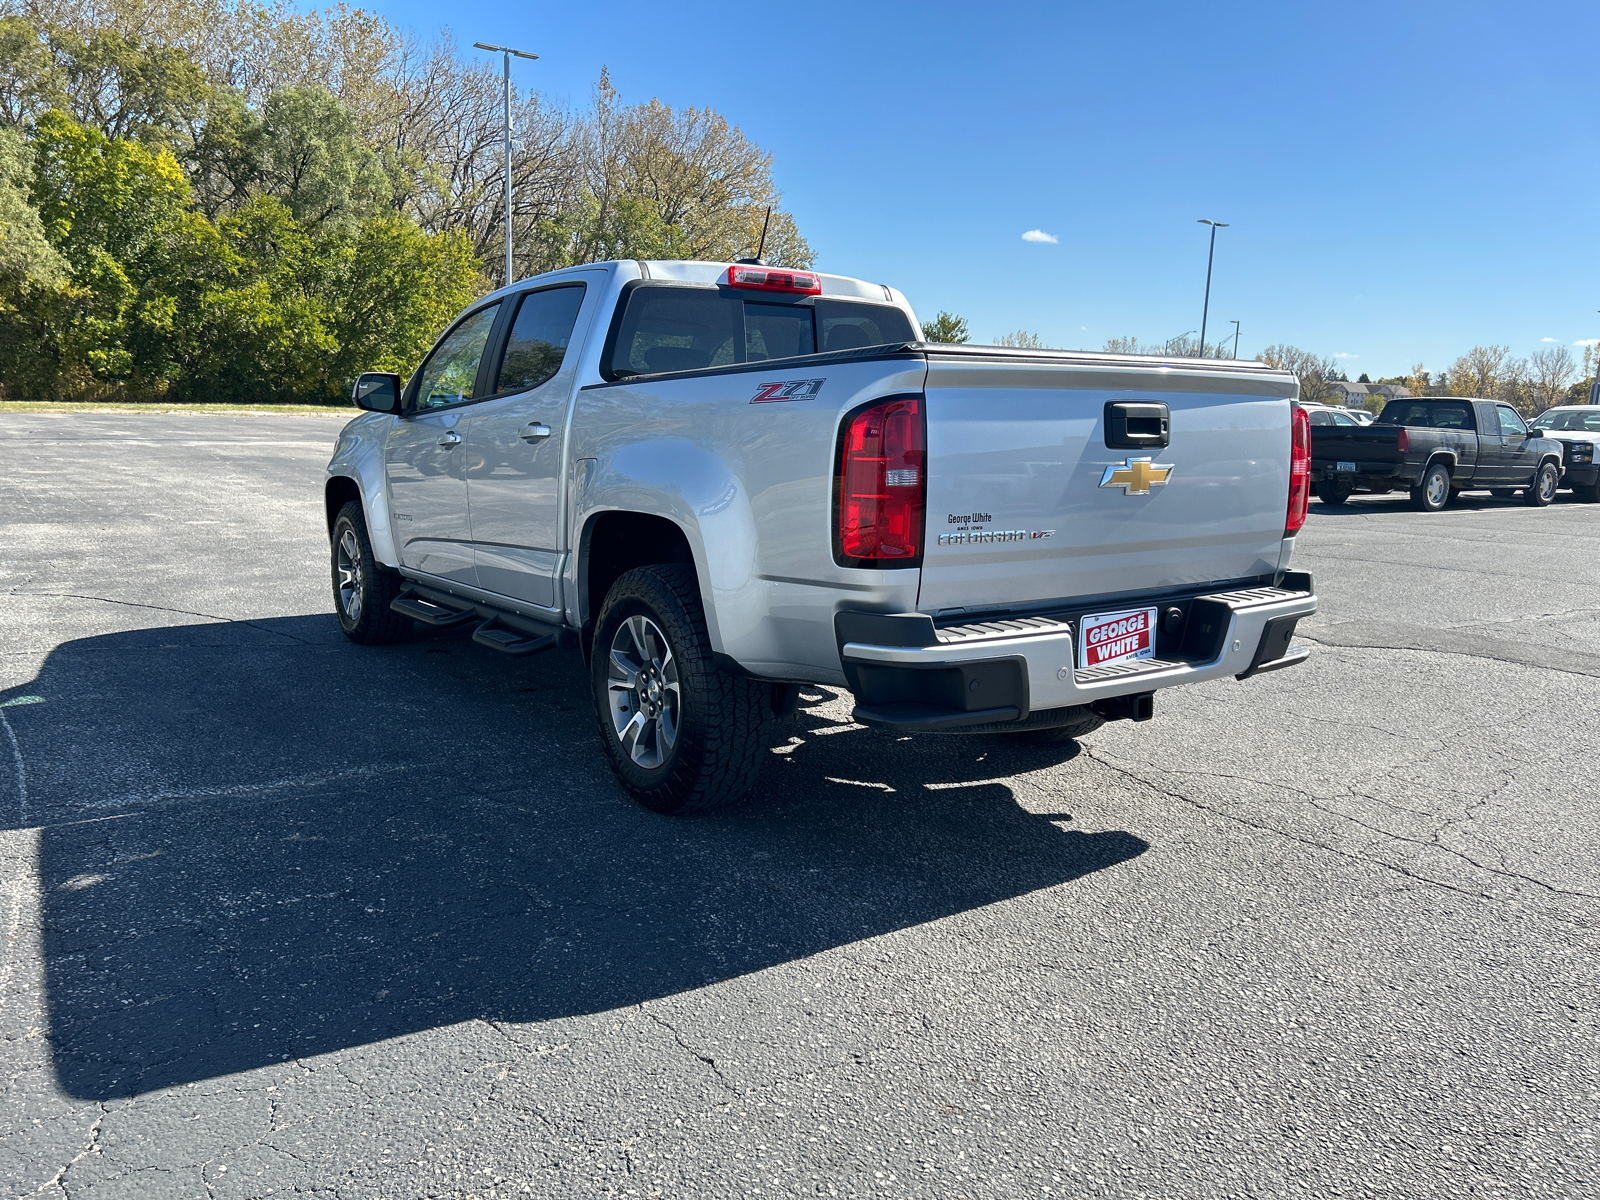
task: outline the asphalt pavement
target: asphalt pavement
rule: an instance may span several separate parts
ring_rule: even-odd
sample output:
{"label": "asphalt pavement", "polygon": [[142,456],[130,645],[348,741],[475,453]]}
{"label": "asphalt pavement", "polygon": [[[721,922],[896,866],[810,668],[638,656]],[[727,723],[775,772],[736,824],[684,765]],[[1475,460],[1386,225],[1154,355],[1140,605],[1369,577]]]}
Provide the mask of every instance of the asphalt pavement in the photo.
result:
{"label": "asphalt pavement", "polygon": [[1109,1197],[1596,1197],[1600,1103],[1600,824],[1594,817],[1600,671],[1600,509],[1563,497],[1549,510],[1472,496],[1438,516],[1411,512],[1400,495],[1314,507],[1295,564],[1315,572],[1323,611],[1300,629],[1315,655],[1296,670],[1160,693],[1152,722],[1120,723],[1048,752],[994,737],[892,738],[851,725],[847,701],[819,689],[777,742],[749,804],[688,821],[651,815],[628,802],[605,768],[576,652],[509,661],[452,634],[381,649],[347,644],[331,614],[320,481],[339,421],[317,417],[0,414],[0,1182],[7,1194],[88,1197]]}

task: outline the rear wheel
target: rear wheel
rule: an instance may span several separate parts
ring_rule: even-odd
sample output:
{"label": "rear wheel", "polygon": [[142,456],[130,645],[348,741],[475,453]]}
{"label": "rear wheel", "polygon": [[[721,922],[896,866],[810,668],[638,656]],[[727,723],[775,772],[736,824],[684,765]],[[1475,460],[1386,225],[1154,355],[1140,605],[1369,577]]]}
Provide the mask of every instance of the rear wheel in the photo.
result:
{"label": "rear wheel", "polygon": [[591,682],[601,738],[614,773],[640,805],[659,813],[678,814],[710,810],[740,797],[752,785],[761,761],[763,723],[771,709],[771,685],[725,673],[713,661],[704,615],[692,570],[679,564],[630,569],[617,579],[607,595],[598,620],[591,658]]}
{"label": "rear wheel", "polygon": [[1559,485],[1559,471],[1554,463],[1546,462],[1540,466],[1528,488],[1523,490],[1523,499],[1525,504],[1536,507],[1548,506],[1555,498]]}
{"label": "rear wheel", "polygon": [[390,604],[400,593],[404,583],[399,573],[378,563],[372,550],[361,504],[352,500],[340,510],[331,535],[332,579],[335,606],[342,631],[351,641],[366,645],[388,644],[404,640],[411,632],[414,622],[391,611]]}
{"label": "rear wheel", "polygon": [[1326,480],[1318,485],[1317,493],[1319,498],[1323,503],[1336,506],[1344,504],[1349,498],[1353,490],[1350,484],[1333,480]]}
{"label": "rear wheel", "polygon": [[1411,489],[1410,497],[1413,507],[1423,512],[1439,512],[1448,504],[1451,495],[1450,486],[1451,477],[1448,467],[1441,461],[1429,465],[1417,487]]}

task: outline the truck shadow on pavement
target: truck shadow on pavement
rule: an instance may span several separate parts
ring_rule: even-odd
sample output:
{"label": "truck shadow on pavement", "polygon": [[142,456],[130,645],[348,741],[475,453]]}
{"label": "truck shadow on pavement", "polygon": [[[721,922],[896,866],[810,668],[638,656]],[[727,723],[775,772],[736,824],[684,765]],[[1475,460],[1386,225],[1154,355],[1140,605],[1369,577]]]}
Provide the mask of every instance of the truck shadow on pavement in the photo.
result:
{"label": "truck shadow on pavement", "polygon": [[73,1096],[98,1099],[136,1094],[477,1018],[526,1022],[582,1015],[650,1001],[1080,878],[1138,856],[1148,844],[1127,832],[1076,833],[1067,814],[1030,814],[996,778],[1054,765],[1076,749],[1027,750],[999,738],[890,739],[803,710],[768,763],[750,803],[716,816],[672,820],[636,808],[603,765],[580,658],[574,653],[510,662],[457,638],[372,650],[347,644],[330,615],[150,629],[85,638],[59,645],[33,683],[0,694],[26,764],[29,804],[19,823],[38,828],[48,1028],[61,1085]]}

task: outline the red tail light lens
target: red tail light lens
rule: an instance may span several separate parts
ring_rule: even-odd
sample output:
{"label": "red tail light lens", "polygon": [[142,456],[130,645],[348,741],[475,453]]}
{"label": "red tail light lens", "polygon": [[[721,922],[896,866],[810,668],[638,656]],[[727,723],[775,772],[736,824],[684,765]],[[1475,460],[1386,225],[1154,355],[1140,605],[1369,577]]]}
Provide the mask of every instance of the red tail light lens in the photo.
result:
{"label": "red tail light lens", "polygon": [[1310,491],[1311,429],[1308,411],[1294,404],[1292,411],[1291,461],[1288,505],[1285,532],[1290,535],[1301,529],[1306,521]]}
{"label": "red tail light lens", "polygon": [[1402,426],[1397,430],[1397,449],[1399,453],[1404,454],[1409,452],[1409,437],[1408,430]]}
{"label": "red tail light lens", "polygon": [[762,267],[736,265],[728,268],[727,285],[760,290],[807,294],[821,294],[820,276],[812,272],[774,269]]}
{"label": "red tail light lens", "polygon": [[924,538],[926,446],[923,397],[915,396],[882,401],[849,416],[841,437],[836,515],[836,548],[838,561],[845,566],[901,567],[920,565]]}

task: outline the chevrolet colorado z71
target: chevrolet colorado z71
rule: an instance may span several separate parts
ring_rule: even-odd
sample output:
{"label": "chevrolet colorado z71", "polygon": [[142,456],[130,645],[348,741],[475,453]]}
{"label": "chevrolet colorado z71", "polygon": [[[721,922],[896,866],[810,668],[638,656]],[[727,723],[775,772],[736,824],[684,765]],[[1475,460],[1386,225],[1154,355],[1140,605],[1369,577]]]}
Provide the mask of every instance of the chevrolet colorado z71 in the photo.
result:
{"label": "chevrolet colorado z71", "polygon": [[793,710],[802,683],[849,688],[857,722],[888,731],[1079,737],[1108,719],[1149,717],[1156,690],[1230,675],[1242,678],[1303,661],[1291,632],[1317,605],[1309,576],[1288,569],[1309,493],[1309,429],[1293,376],[1253,363],[923,344],[910,306],[894,289],[844,277],[746,264],[620,261],[566,269],[517,283],[477,301],[448,328],[412,377],[364,374],[354,391],[363,413],[345,426],[328,469],[325,495],[336,607],[345,634],[365,645],[402,639],[416,626],[474,626],[474,641],[512,655],[576,643],[587,657],[601,740],[618,777],[639,802],[664,813],[707,808],[746,791],[761,760],[763,724]]}

